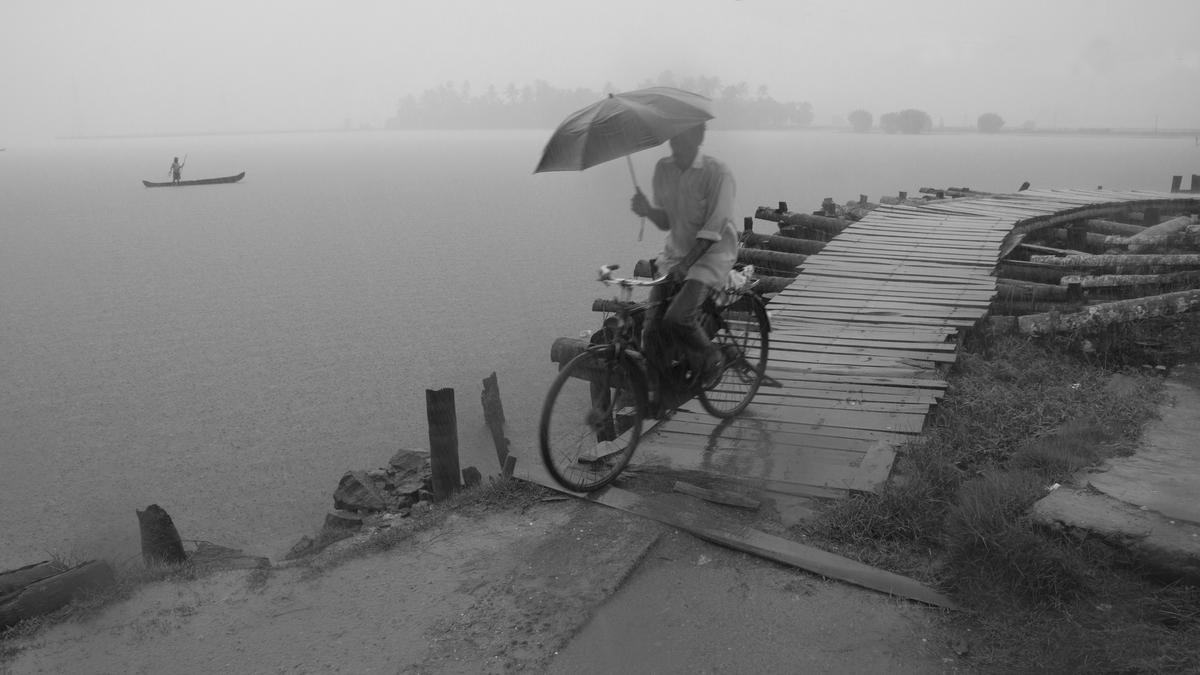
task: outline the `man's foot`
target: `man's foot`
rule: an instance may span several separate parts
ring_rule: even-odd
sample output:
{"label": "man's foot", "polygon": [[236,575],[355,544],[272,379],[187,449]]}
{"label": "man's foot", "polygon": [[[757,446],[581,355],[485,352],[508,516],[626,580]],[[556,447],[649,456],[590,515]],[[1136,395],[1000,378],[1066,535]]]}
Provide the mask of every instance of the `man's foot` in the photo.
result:
{"label": "man's foot", "polygon": [[721,381],[725,368],[725,360],[719,351],[713,350],[708,359],[700,379],[700,385],[703,390],[711,390]]}

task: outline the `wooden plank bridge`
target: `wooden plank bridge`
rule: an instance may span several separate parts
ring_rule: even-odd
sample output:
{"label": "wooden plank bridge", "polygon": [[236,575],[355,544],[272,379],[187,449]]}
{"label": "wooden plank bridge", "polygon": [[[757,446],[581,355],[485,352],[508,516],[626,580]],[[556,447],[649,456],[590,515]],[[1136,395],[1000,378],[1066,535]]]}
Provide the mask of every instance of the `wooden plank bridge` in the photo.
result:
{"label": "wooden plank bridge", "polygon": [[696,472],[758,492],[834,498],[852,491],[875,491],[888,479],[898,447],[920,433],[947,385],[944,379],[966,331],[981,322],[997,294],[996,267],[1026,234],[1042,228],[1190,198],[1174,192],[1046,189],[932,201],[917,205],[882,205],[840,232],[818,253],[806,257],[795,280],[771,299],[768,307],[772,321],[768,374],[782,386],[762,388],[746,414],[731,420],[713,419],[693,401],[645,434],[633,459],[633,467],[688,475]]}

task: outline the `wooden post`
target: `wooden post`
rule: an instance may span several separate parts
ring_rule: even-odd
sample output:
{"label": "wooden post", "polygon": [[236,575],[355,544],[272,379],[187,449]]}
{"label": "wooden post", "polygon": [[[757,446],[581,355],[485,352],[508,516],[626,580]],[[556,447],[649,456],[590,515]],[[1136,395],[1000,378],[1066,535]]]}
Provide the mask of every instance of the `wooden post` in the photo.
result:
{"label": "wooden post", "polygon": [[1200,174],[1191,174],[1191,181],[1190,192],[1196,193],[1200,193]]}
{"label": "wooden post", "polygon": [[784,213],[788,211],[788,207],[787,202],[783,201],[779,201],[778,206],[777,213]]}
{"label": "wooden post", "polygon": [[426,390],[427,412],[430,445],[432,482],[434,498],[440,500],[447,498],[460,487],[460,475],[456,413],[454,401],[454,391],[451,387],[438,390]]}
{"label": "wooden post", "polygon": [[505,477],[511,477],[515,467],[516,457],[509,453],[510,441],[504,436],[504,427],[506,423],[500,396],[497,376],[494,371],[489,377],[484,379],[481,400],[484,411],[485,421],[491,432],[502,472]]}
{"label": "wooden post", "polygon": [[907,199],[908,195],[907,191],[899,191],[898,194],[900,200],[902,201]]}
{"label": "wooden post", "polygon": [[868,200],[868,196],[864,194],[860,194],[859,205],[863,205],[867,204]]}
{"label": "wooden post", "polygon": [[825,197],[822,203],[822,211],[825,216],[832,217],[836,215],[836,205],[832,197]]}
{"label": "wooden post", "polygon": [[743,231],[746,233],[753,233],[753,217],[744,217],[743,222]]}
{"label": "wooden post", "polygon": [[1177,175],[1172,177],[1170,192],[1172,193],[1176,193],[1180,192],[1182,181],[1182,175]]}
{"label": "wooden post", "polygon": [[175,564],[186,562],[187,557],[179,534],[169,514],[157,504],[152,504],[143,511],[135,511],[138,518],[140,528],[142,556],[146,565]]}

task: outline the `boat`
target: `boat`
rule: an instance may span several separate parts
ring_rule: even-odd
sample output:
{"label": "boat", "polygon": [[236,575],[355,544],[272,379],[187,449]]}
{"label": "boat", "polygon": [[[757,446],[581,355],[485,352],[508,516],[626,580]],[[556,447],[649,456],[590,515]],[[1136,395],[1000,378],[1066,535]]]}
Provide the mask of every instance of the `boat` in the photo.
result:
{"label": "boat", "polygon": [[182,180],[178,182],[154,182],[143,180],[144,187],[162,187],[185,186],[203,185],[229,183],[235,183],[241,180],[245,176],[245,172],[234,175],[222,177],[191,180]]}

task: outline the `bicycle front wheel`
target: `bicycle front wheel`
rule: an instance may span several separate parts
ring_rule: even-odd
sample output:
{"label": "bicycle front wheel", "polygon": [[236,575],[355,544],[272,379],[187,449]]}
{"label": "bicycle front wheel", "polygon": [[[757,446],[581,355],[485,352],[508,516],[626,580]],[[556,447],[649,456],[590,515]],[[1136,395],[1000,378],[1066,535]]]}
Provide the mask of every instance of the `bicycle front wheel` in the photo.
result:
{"label": "bicycle front wheel", "polygon": [[724,369],[720,378],[715,384],[699,393],[700,402],[706,411],[719,418],[728,418],[743,413],[764,381],[769,349],[769,320],[763,302],[756,295],[746,294],[719,310],[717,317],[717,329],[711,339],[724,358]]}
{"label": "bicycle front wheel", "polygon": [[613,347],[590,349],[575,357],[564,366],[551,386],[543,406],[539,430],[540,453],[547,470],[558,483],[569,490],[587,492],[600,488],[615,479],[629,462],[640,439],[647,402],[646,386],[640,370],[628,356],[619,356]]}

